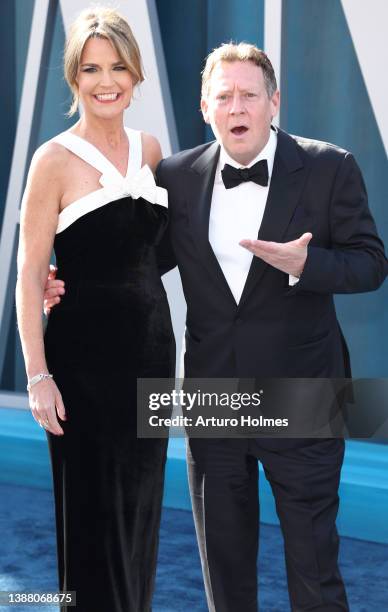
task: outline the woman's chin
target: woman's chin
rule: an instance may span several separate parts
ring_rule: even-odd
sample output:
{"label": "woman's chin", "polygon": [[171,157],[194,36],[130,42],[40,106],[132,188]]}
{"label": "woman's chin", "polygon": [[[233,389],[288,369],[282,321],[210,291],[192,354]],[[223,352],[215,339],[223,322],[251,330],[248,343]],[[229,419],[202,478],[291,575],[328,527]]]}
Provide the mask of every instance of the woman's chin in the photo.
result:
{"label": "woman's chin", "polygon": [[121,105],[115,108],[113,107],[102,107],[96,108],[95,106],[91,107],[90,106],[86,107],[84,105],[84,111],[87,115],[92,116],[96,118],[103,119],[114,119],[120,117],[123,113],[126,108]]}

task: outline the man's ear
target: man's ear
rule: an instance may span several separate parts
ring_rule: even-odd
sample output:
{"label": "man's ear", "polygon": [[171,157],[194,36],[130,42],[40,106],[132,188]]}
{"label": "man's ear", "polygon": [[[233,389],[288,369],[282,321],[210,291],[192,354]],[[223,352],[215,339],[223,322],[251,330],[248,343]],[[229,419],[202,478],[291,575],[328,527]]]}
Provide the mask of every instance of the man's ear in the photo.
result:
{"label": "man's ear", "polygon": [[203,117],[204,120],[208,125],[210,122],[208,114],[208,104],[206,99],[205,98],[201,98],[201,102],[200,104]]}
{"label": "man's ear", "polygon": [[280,104],[280,94],[279,90],[276,90],[271,99],[272,115],[272,119],[276,116],[278,115]]}

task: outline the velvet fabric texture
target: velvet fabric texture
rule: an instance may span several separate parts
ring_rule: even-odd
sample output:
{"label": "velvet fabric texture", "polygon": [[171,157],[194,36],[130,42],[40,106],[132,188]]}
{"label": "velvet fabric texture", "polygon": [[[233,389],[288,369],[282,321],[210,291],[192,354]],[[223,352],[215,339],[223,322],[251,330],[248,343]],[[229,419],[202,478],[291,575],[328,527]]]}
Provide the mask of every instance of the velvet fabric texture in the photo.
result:
{"label": "velvet fabric texture", "polygon": [[61,423],[65,433],[61,438],[47,433],[52,464],[56,512],[59,589],[76,591],[78,612],[146,612],[150,610],[154,584],[167,440],[138,439],[136,435],[136,407],[137,377],[169,377],[173,375],[175,364],[175,346],[168,304],[156,263],[155,248],[167,221],[167,210],[142,199],[122,198],[85,214],[57,236],[54,244],[58,269],[57,277],[65,281],[66,294],[50,314],[45,336],[45,346],[48,365],[62,394],[68,419]]}

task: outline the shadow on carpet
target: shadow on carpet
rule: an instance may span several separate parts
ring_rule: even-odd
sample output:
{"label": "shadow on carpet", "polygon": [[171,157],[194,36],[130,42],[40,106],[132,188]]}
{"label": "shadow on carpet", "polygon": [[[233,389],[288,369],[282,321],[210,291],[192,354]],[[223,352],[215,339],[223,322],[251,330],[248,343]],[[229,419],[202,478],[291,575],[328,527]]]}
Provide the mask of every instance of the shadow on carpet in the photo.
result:
{"label": "shadow on carpet", "polygon": [[[1,539],[0,568],[0,591],[22,590],[29,591],[57,591],[53,502],[51,491],[4,485],[0,485],[0,535]],[[153,612],[207,612],[192,517],[190,512],[164,508],[162,520],[159,557]],[[379,612],[387,609],[388,546],[345,538],[341,538],[340,567],[346,584],[351,612]],[[259,597],[260,603],[260,612],[287,612],[289,608],[280,528],[261,524],[259,569],[260,579]],[[32,612],[39,607],[31,606],[0,606],[0,611],[19,612]],[[42,612],[58,612],[58,608],[54,606],[39,606]]]}

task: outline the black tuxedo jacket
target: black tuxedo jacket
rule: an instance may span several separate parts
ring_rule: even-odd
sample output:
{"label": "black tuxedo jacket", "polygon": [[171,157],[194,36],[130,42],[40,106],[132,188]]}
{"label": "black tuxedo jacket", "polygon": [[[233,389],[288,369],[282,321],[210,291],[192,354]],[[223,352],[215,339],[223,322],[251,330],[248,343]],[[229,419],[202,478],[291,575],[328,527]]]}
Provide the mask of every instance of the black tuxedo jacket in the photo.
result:
{"label": "black tuxedo jacket", "polygon": [[[209,215],[215,174],[220,148],[216,141],[182,152],[161,162],[157,171],[158,184],[168,189],[170,217],[169,229],[160,251],[163,271],[178,264],[187,305],[185,375],[189,377],[347,377],[351,376],[348,351],[335,312],[333,294],[371,291],[377,289],[384,280],[388,268],[383,246],[368,207],[366,191],[360,171],[352,155],[333,145],[289,135],[279,129],[277,147],[267,203],[258,238],[265,240],[283,242],[295,239],[308,231],[313,234],[304,271],[298,283],[289,288],[287,275],[254,257],[239,304],[236,303],[208,240]],[[244,214],[240,206],[235,215]]]}

